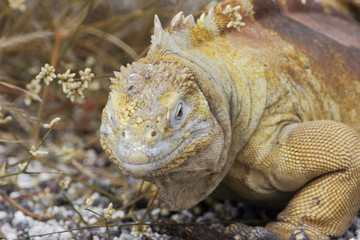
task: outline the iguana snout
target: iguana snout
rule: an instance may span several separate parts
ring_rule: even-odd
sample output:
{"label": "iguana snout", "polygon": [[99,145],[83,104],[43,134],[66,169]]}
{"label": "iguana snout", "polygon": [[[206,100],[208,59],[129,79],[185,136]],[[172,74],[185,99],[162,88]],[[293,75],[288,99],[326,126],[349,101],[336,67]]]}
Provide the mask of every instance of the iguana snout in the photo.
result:
{"label": "iguana snout", "polygon": [[124,144],[127,145],[141,145],[152,146],[157,143],[161,134],[155,123],[147,123],[143,126],[135,125],[122,128],[119,132],[119,137]]}

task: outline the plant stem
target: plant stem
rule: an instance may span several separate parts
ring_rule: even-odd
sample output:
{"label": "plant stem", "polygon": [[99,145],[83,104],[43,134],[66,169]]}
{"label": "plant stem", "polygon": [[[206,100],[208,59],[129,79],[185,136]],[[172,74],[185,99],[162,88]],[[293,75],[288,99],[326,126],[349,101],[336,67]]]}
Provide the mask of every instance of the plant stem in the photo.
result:
{"label": "plant stem", "polygon": [[147,215],[151,208],[154,202],[158,195],[158,190],[150,203],[147,208],[145,212],[142,217],[138,223],[138,224],[142,224],[144,219],[145,219],[146,214]]}
{"label": "plant stem", "polygon": [[[12,176],[18,175],[24,173],[29,173],[27,172],[26,171],[30,163],[33,158],[33,155],[31,155],[27,161],[25,167],[20,171],[13,173],[2,175],[1,174],[0,179],[3,178],[7,177]],[[43,143],[50,133],[52,131],[53,127],[51,127],[47,132],[40,142],[38,146],[35,149],[35,151],[37,151]]]}
{"label": "plant stem", "polygon": [[77,213],[81,220],[82,221],[88,226],[89,225],[87,221],[85,221],[82,215],[75,207],[70,200],[65,194],[64,192],[62,195],[70,205],[73,210]]}
{"label": "plant stem", "polygon": [[39,215],[32,212],[23,207],[15,201],[2,191],[0,189],[0,196],[3,198],[13,206],[22,212],[26,215],[31,217],[37,220],[41,221],[45,221],[50,219],[50,217]]}
{"label": "plant stem", "polygon": [[[56,29],[55,30],[55,42],[52,54],[51,59],[50,65],[56,68],[57,62],[61,44],[63,37],[62,33]],[[45,86],[42,95],[42,101],[40,104],[37,114],[37,119],[40,119],[42,111],[46,102],[46,98],[47,98],[50,86],[50,84]],[[34,143],[36,146],[39,137],[40,129],[40,122],[37,122],[35,126],[34,137]]]}

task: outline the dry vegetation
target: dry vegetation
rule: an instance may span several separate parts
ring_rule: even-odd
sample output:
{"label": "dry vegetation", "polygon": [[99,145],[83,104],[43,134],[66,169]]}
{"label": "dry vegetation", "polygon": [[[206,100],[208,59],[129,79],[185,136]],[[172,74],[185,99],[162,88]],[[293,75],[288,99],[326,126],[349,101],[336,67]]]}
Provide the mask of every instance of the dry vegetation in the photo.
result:
{"label": "dry vegetation", "polygon": [[[107,100],[109,80],[113,70],[118,70],[121,65],[131,62],[145,54],[152,33],[153,17],[156,12],[165,24],[179,9],[195,13],[209,1],[141,0],[91,0],[87,1],[75,0],[0,0],[0,197],[0,218],[17,219],[28,221],[29,217],[37,222],[61,221],[68,239],[77,238],[82,239],[101,229],[103,238],[110,238],[111,225],[122,219],[129,219],[136,223],[142,222],[144,218],[133,213],[136,204],[142,198],[152,199],[155,194],[144,187],[136,189],[129,185],[128,179],[120,174],[116,166],[110,163],[100,146],[98,140],[101,111]],[[22,232],[14,233],[11,237],[26,238],[30,233],[25,228]],[[40,231],[35,234],[43,234],[44,239],[61,237],[59,233],[47,235]],[[0,225],[0,238],[5,236],[6,225],[3,221]],[[57,123],[49,124],[55,118],[61,118]],[[66,207],[66,213],[58,207]],[[153,205],[158,205],[157,199]]]}
{"label": "dry vegetation", "polygon": [[[143,231],[141,223],[149,220],[146,216],[149,210],[159,206],[155,191],[146,184],[138,184],[121,175],[117,167],[108,160],[98,141],[101,111],[107,100],[109,81],[113,71],[145,54],[152,32],[154,14],[158,14],[165,27],[172,15],[180,10],[197,15],[210,0],[91,0],[0,0],[0,238],[17,239],[40,239],[34,236],[41,236],[41,239],[109,239],[119,235],[125,225],[135,225],[132,230],[137,233]],[[217,235],[208,228],[189,226],[180,229],[166,223],[161,231],[188,234],[192,231],[200,235],[199,239],[205,239],[212,234]],[[231,214],[235,214],[237,210],[227,209]],[[12,232],[14,226],[22,231]],[[62,226],[54,225],[54,221]]]}

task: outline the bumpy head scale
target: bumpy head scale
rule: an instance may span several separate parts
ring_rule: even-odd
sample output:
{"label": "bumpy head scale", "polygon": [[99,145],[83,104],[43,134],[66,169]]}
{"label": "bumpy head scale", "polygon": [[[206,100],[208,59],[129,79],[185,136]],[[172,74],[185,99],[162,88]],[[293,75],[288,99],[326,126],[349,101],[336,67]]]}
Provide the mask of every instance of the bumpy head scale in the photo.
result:
{"label": "bumpy head scale", "polygon": [[[188,68],[179,66],[175,63],[169,63],[161,62],[157,64],[137,62],[132,65],[128,64],[127,67],[121,66],[121,72],[115,72],[115,78],[111,78],[112,83],[111,87],[112,95],[120,96],[122,99],[119,103],[119,109],[122,115],[121,118],[121,122],[126,122],[130,121],[133,114],[139,109],[150,103],[155,103],[159,99],[163,97],[164,93],[171,92],[175,85],[179,90],[183,89],[188,92],[192,89],[188,80],[192,80],[192,74]],[[165,109],[153,107],[148,113],[148,119],[156,118]],[[145,119],[137,119],[136,122],[137,123],[147,120]]]}

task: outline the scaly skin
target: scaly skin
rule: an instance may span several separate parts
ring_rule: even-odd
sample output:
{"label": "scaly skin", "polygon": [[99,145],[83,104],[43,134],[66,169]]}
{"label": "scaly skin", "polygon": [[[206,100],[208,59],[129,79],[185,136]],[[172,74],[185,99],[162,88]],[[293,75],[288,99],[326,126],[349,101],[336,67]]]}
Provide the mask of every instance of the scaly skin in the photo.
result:
{"label": "scaly skin", "polygon": [[230,199],[239,199],[285,208],[278,216],[277,221],[269,224],[264,228],[252,228],[241,224],[232,226],[227,230],[231,236],[239,234],[240,239],[327,239],[331,236],[340,236],[347,228],[359,209],[360,201],[360,26],[350,15],[343,2],[306,0],[278,1],[241,0],[220,3],[216,8],[200,18],[196,23],[191,15],[185,18],[181,13],[175,16],[168,28],[163,30],[157,16],[151,46],[147,56],[115,73],[108,102],[103,112],[101,130],[101,143],[107,154],[125,173],[156,184],[164,206],[175,211],[191,207],[212,193]]}

